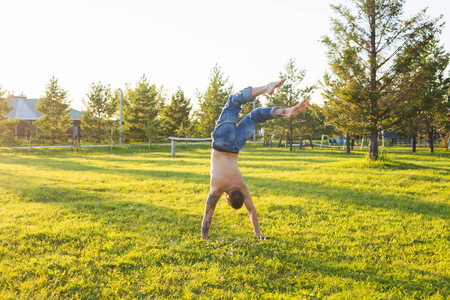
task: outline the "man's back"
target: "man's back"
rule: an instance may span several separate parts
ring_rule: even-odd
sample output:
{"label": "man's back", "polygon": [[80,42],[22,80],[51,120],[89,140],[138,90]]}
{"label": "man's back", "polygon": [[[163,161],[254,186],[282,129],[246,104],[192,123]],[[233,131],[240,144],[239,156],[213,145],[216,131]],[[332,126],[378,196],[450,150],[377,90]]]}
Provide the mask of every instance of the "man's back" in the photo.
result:
{"label": "man's back", "polygon": [[211,179],[210,184],[212,189],[219,193],[226,192],[234,188],[241,189],[245,187],[245,185],[242,174],[239,170],[237,162],[238,158],[238,154],[226,152],[220,152],[212,149],[211,156]]}

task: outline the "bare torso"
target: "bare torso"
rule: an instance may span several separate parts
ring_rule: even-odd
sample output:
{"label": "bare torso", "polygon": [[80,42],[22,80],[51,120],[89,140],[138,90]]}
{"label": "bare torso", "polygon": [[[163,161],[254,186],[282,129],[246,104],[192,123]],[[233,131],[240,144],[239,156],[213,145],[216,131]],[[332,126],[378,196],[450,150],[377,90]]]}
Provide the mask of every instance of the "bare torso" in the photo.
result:
{"label": "bare torso", "polygon": [[238,167],[238,154],[223,152],[219,152],[213,149],[212,148],[211,157],[211,172],[210,170],[211,178],[210,184],[211,190],[215,190],[217,194],[218,193],[228,192],[232,189],[244,189],[246,186],[244,182],[243,177]]}

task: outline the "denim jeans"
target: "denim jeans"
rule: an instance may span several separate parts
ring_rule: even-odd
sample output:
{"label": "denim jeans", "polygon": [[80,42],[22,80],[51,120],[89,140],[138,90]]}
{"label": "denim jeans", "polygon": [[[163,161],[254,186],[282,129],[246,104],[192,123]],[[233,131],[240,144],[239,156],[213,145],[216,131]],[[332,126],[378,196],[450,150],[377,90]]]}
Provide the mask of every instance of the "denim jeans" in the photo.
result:
{"label": "denim jeans", "polygon": [[246,142],[250,137],[255,129],[257,123],[262,123],[268,120],[279,118],[274,113],[278,106],[274,107],[261,107],[254,110],[246,116],[236,125],[239,113],[241,110],[241,105],[250,102],[255,101],[251,95],[251,87],[247,88],[230,96],[216,124],[214,132],[212,134],[212,148],[217,151],[237,153],[244,148]]}

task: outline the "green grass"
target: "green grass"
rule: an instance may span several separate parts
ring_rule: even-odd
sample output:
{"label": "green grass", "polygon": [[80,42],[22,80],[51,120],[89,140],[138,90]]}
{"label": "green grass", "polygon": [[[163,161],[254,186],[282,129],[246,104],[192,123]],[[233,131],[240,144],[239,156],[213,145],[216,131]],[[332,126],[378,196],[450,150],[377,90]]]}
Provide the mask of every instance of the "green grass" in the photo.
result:
{"label": "green grass", "polygon": [[149,152],[145,145],[126,146],[112,150],[108,148],[85,148],[76,154],[68,149],[33,149],[33,153],[27,154],[26,150],[0,149],[0,299],[152,299],[156,298],[187,299],[246,299],[421,298],[444,299],[450,296],[450,153],[439,149],[433,156],[421,149],[414,155],[407,149],[394,148],[383,152],[381,161],[371,162],[366,159],[366,152],[345,153],[341,150],[304,150],[292,152],[250,144],[241,152],[239,164],[258,211],[262,233],[270,235],[271,239],[259,241],[252,237],[252,227],[245,209],[234,211],[221,200],[217,206],[210,232],[210,241],[200,241],[200,227],[209,186],[209,145],[190,145],[187,151],[182,144],[177,147],[176,158],[170,158],[170,146],[156,146]]}

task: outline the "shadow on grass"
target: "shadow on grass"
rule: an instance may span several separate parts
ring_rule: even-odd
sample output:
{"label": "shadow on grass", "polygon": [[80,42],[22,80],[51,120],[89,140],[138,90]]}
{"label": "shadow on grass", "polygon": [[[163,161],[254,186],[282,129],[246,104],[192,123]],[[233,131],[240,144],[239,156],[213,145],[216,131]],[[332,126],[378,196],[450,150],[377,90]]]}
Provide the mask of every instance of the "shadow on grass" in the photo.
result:
{"label": "shadow on grass", "polygon": [[338,205],[356,205],[365,209],[377,208],[387,210],[395,210],[411,214],[421,214],[444,219],[449,219],[450,213],[450,204],[444,203],[438,203],[428,202],[408,196],[400,197],[392,195],[354,190],[332,186],[327,186],[322,184],[295,182],[296,181],[274,179],[258,178],[254,177],[252,178],[246,177],[248,184],[254,182],[254,186],[259,186],[273,195],[295,196],[310,197],[314,199],[323,199],[341,204]]}
{"label": "shadow on grass", "polygon": [[[447,175],[450,173],[450,163],[444,164],[443,162],[442,167],[432,166],[425,166],[418,164],[403,161],[402,162],[400,158],[399,160],[392,162],[388,162],[387,165],[388,169],[397,170],[434,170]],[[430,161],[425,161],[428,162]]]}
{"label": "shadow on grass", "polygon": [[[271,179],[247,176],[243,175],[248,184],[255,186],[255,189],[261,189],[272,195],[298,196],[325,199],[331,201],[351,205],[358,205],[366,209],[377,208],[388,210],[397,210],[407,213],[422,214],[447,219],[450,214],[450,205],[446,203],[435,203],[422,200],[409,196],[398,197],[394,195],[370,192],[364,192],[364,191],[312,183],[305,184],[294,179],[287,180],[277,179]],[[32,158],[22,158],[10,157],[5,161],[3,159],[2,163],[22,165],[32,165],[40,167],[38,168],[50,169],[54,168],[69,171],[80,171],[95,172],[101,174],[107,173],[141,179],[151,179],[180,181],[187,182],[208,184],[209,180],[209,174],[205,172],[204,174],[196,173],[195,167],[192,172],[183,172],[175,170],[171,171],[167,170],[145,170],[113,167],[109,166],[105,168],[74,162],[63,163],[59,160],[48,157],[44,159],[40,157],[36,159]],[[175,167],[187,164],[183,159],[169,161]],[[205,167],[203,163],[193,163],[192,166],[200,166]],[[400,166],[407,168],[408,164],[402,165],[400,162]],[[431,169],[427,167],[420,167],[426,169]],[[252,164],[247,167],[254,167]],[[243,166],[247,166],[244,162]]]}
{"label": "shadow on grass", "polygon": [[[292,274],[302,276],[305,271],[323,277],[334,276],[375,284],[381,290],[387,292],[392,286],[413,295],[416,291],[422,296],[431,295],[449,282],[450,277],[410,268],[404,275],[380,274],[377,268],[370,268],[376,263],[370,264],[368,268],[356,268],[344,250],[340,250],[336,259],[330,258],[326,249],[317,249],[321,253],[315,260],[304,254],[287,253],[283,256],[274,255],[274,251],[283,252],[282,241],[274,239],[264,244],[252,241],[246,245],[238,245],[247,260],[240,260],[225,253],[225,258],[213,253],[213,249],[198,241],[201,216],[186,211],[121,199],[119,194],[104,194],[84,189],[60,187],[55,180],[55,186],[39,186],[35,184],[15,188],[15,192],[21,191],[23,200],[53,204],[85,216],[113,231],[125,231],[141,236],[156,237],[159,244],[152,246],[160,249],[169,245],[171,241],[196,240],[189,244],[176,244],[163,253],[151,258],[154,265],[191,266],[202,263],[219,265],[222,273],[230,275],[230,279],[226,277],[224,285],[233,285],[232,272],[234,267],[239,268],[253,264],[256,268],[268,281],[265,286],[260,287],[260,292],[290,292],[290,287],[301,288],[315,289],[309,282],[293,281]],[[449,215],[449,205],[432,203],[412,198],[364,192],[319,184],[306,184],[293,180],[267,179],[255,177],[245,177],[249,184],[266,191],[271,195],[299,196],[336,202],[339,206],[355,205],[368,210],[375,208],[399,211],[414,214],[421,214],[448,219]],[[126,176],[142,176],[158,179],[182,180],[196,183],[200,181],[207,185],[209,181],[209,174],[195,174],[188,172],[110,168],[103,168],[80,164],[78,170],[102,173],[109,172],[122,174]],[[74,167],[49,158],[38,161],[21,159],[8,161],[13,165],[34,164],[42,168],[52,168],[70,171]],[[300,206],[294,205],[276,205],[273,209],[280,209],[285,215],[292,214],[296,216],[304,214]],[[129,271],[139,272],[142,265],[125,265]],[[296,241],[291,247],[301,249],[309,247],[301,241]],[[221,246],[231,252],[231,242],[224,242]],[[241,281],[257,286],[258,282],[243,278]],[[126,252],[131,244],[127,244],[122,248],[113,250]],[[230,234],[238,236],[240,234],[230,229]],[[336,287],[336,292],[344,291],[342,287]],[[265,257],[257,262],[256,257]],[[346,266],[340,266],[339,262],[344,262]],[[269,265],[269,261],[273,261],[275,265]],[[182,166],[185,162],[178,161]],[[140,249],[144,251],[151,249]]]}
{"label": "shadow on grass", "polygon": [[[39,169],[46,170],[54,170],[90,172],[120,174],[133,177],[143,177],[159,179],[170,178],[175,178],[186,177],[183,179],[191,179],[198,183],[198,179],[209,181],[209,172],[202,174],[194,172],[199,169],[194,167],[205,167],[205,163],[201,162],[188,162],[181,159],[164,161],[157,161],[141,159],[137,160],[93,158],[83,157],[82,159],[94,162],[98,161],[113,162],[117,162],[117,164],[111,165],[95,166],[89,163],[69,160],[63,161],[57,158],[51,157],[40,157],[36,158],[32,157],[10,157],[4,161],[0,159],[0,163],[5,164],[27,166],[33,166]],[[170,171],[161,171],[149,169],[137,169],[123,168],[120,166],[132,164],[143,166],[154,166],[172,168],[176,170],[177,167],[189,165],[192,166],[193,173]],[[187,176],[185,174],[192,174]]]}
{"label": "shadow on grass", "polygon": [[[88,217],[92,221],[115,231],[126,231],[141,235],[144,234],[150,237],[156,235],[163,242],[169,240],[177,240],[195,235],[199,235],[201,216],[195,215],[179,209],[173,209],[153,204],[131,201],[128,199],[121,199],[120,194],[106,194],[74,188],[61,187],[57,185],[53,186],[40,186],[28,184],[15,192],[19,194],[22,201],[29,202],[45,203],[56,205],[73,213],[80,214]],[[9,190],[14,192],[14,188]]]}

